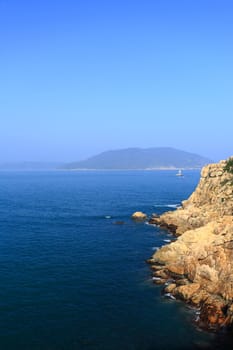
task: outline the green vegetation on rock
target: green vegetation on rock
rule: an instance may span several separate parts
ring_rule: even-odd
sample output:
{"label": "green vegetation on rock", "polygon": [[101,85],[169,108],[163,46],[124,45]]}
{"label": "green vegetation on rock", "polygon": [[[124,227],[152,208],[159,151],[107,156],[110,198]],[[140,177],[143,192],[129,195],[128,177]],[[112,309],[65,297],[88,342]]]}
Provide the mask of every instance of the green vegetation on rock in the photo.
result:
{"label": "green vegetation on rock", "polygon": [[233,174],[233,158],[229,158],[226,163],[225,168],[224,166],[224,171],[228,172],[229,173]]}

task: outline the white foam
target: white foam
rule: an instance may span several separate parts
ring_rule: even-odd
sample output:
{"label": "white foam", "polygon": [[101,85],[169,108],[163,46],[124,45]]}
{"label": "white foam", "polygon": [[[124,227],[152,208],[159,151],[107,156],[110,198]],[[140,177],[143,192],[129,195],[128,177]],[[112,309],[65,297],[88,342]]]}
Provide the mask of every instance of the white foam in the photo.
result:
{"label": "white foam", "polygon": [[179,204],[170,204],[168,205],[167,206],[167,207],[174,208],[180,207],[179,206]]}
{"label": "white foam", "polygon": [[172,241],[169,239],[165,239],[162,241],[169,243]]}
{"label": "white foam", "polygon": [[158,247],[152,247],[152,250],[156,250],[156,251],[160,248]]}
{"label": "white foam", "polygon": [[164,296],[169,298],[173,300],[177,300],[176,299],[171,293],[168,293],[164,294]]}
{"label": "white foam", "polygon": [[152,206],[157,207],[165,207],[172,208],[176,208],[180,207],[180,206],[179,202],[178,204],[157,204]]}

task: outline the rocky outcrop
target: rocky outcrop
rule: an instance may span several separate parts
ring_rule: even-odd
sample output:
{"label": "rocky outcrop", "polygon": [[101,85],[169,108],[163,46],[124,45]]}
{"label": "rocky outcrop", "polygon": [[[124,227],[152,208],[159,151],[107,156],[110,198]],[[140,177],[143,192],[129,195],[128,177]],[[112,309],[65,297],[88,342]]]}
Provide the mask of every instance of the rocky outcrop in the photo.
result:
{"label": "rocky outcrop", "polygon": [[142,221],[147,219],[147,215],[144,213],[140,211],[138,211],[132,214],[132,219],[138,221]]}
{"label": "rocky outcrop", "polygon": [[149,261],[153,270],[153,274],[156,278],[154,283],[166,282],[165,292],[172,295],[200,308],[200,314],[197,320],[200,326],[211,328],[218,328],[224,326],[229,326],[233,324],[233,187],[232,183],[233,175],[224,171],[226,160],[216,164],[211,164],[203,168],[200,181],[196,189],[188,199],[182,203],[182,207],[172,212],[168,212],[158,217],[152,218],[149,222],[168,229],[179,236],[177,240],[163,247],[155,253]]}

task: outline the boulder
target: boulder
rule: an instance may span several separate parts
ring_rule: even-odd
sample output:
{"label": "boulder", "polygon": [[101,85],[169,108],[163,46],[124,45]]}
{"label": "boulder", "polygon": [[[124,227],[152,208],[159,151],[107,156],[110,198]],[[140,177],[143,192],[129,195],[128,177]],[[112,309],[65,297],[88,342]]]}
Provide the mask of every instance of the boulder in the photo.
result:
{"label": "boulder", "polygon": [[147,219],[147,215],[144,213],[140,211],[138,211],[132,214],[132,219],[136,220],[137,221],[143,221]]}

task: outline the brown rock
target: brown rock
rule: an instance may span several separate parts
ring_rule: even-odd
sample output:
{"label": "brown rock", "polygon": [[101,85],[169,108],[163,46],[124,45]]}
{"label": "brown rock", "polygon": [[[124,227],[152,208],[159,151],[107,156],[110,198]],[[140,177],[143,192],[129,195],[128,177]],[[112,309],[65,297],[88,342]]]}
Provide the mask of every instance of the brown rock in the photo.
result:
{"label": "brown rock", "polygon": [[159,285],[164,284],[166,281],[166,279],[159,278],[157,279],[153,279],[153,283]]}
{"label": "brown rock", "polygon": [[143,221],[147,219],[147,215],[144,213],[140,211],[136,212],[132,214],[132,219],[136,220],[137,221]]}
{"label": "brown rock", "polygon": [[193,304],[197,306],[199,306],[209,298],[210,294],[209,294],[205,291],[206,290],[200,289],[194,293],[191,298],[191,300],[192,304]]}
{"label": "brown rock", "polygon": [[159,219],[157,218],[150,218],[148,222],[149,224],[154,225],[159,225]]}
{"label": "brown rock", "polygon": [[159,265],[153,265],[151,264],[155,264],[156,262],[157,261],[153,258],[150,258],[146,260],[146,264],[147,263],[151,265],[153,266],[151,266],[151,268],[155,269],[157,268],[155,267]]}
{"label": "brown rock", "polygon": [[176,282],[177,286],[184,285],[190,284],[189,283],[188,279],[184,278],[183,278],[181,279],[176,280]]}
{"label": "brown rock", "polygon": [[226,303],[221,299],[218,297],[209,297],[203,305],[201,311],[200,317],[201,321],[211,327],[217,328],[226,324],[226,318],[227,316],[225,312],[226,307]]}
{"label": "brown rock", "polygon": [[155,276],[160,277],[163,279],[168,279],[169,277],[169,275],[163,270],[159,270],[155,272],[154,271],[153,276],[157,277]]}
{"label": "brown rock", "polygon": [[189,301],[194,294],[195,293],[199,290],[200,286],[198,283],[190,283],[192,284],[180,286],[176,288],[174,292],[175,296],[176,296],[186,301]]}
{"label": "brown rock", "polygon": [[165,213],[158,217],[152,219],[154,223],[162,228],[172,231],[178,236],[177,240],[163,247],[154,253],[152,258],[153,264],[153,270],[159,270],[156,276],[161,276],[160,283],[167,280],[165,275],[173,277],[176,281],[173,285],[166,286],[165,291],[201,308],[200,321],[201,325],[215,328],[233,324],[233,209],[233,175],[224,171],[225,161],[215,164],[210,164],[202,169],[200,181],[196,189],[188,199],[182,202],[182,207],[174,211]]}
{"label": "brown rock", "polygon": [[175,264],[173,265],[169,265],[168,264],[167,269],[172,276],[180,276],[181,274],[181,277],[184,273],[184,266],[180,264],[175,265]]}
{"label": "brown rock", "polygon": [[156,271],[163,270],[163,266],[154,264],[153,263],[155,262],[154,259],[152,263],[153,265],[151,265],[151,269]]}
{"label": "brown rock", "polygon": [[166,293],[170,293],[173,292],[176,287],[176,284],[174,283],[170,283],[172,284],[168,284],[165,288],[164,290]]}

